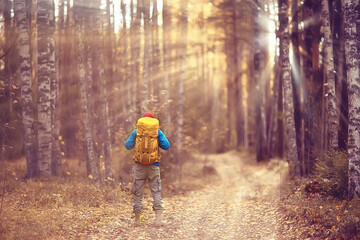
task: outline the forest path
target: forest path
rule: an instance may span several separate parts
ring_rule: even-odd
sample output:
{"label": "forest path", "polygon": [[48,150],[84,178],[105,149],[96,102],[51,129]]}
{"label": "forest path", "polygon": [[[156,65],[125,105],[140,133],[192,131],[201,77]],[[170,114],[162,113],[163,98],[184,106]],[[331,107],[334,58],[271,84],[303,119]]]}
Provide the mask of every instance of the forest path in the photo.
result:
{"label": "forest path", "polygon": [[[151,210],[151,194],[146,194],[144,198],[144,210],[142,214],[141,227],[133,227],[133,219],[122,216],[119,222],[119,216],[109,216],[101,227],[94,226],[91,239],[227,239],[281,239],[287,235],[279,229],[282,216],[279,210],[280,183],[286,175],[286,162],[273,160],[266,164],[256,164],[253,156],[243,153],[230,152],[223,154],[206,156],[206,164],[207,168],[203,168],[205,156],[194,156],[199,159],[198,164],[186,164],[183,169],[184,174],[183,182],[200,181],[204,184],[203,188],[190,191],[182,195],[175,195],[164,198],[164,226],[157,227],[153,225],[154,214]],[[129,207],[129,217],[131,212]]]}

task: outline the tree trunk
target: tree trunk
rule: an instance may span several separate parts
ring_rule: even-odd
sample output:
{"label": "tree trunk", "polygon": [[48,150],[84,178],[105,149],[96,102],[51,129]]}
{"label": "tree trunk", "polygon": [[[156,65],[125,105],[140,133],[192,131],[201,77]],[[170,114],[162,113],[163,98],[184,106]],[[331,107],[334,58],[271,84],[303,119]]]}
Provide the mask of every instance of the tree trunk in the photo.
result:
{"label": "tree trunk", "polygon": [[[56,46],[55,57],[55,67],[52,74],[51,85],[52,98],[52,103],[53,107],[51,108],[52,112],[52,142],[53,140],[52,147],[52,174],[60,177],[63,173],[62,166],[61,151],[59,138],[60,136],[60,124],[61,126],[60,119],[61,112],[60,91],[60,75],[62,72],[59,68],[59,59],[61,58],[63,51],[63,45],[61,39],[62,34],[61,30],[63,27],[64,21],[63,10],[64,0],[62,2],[59,8],[59,21],[56,29],[54,25],[55,30],[56,42],[55,41]],[[55,13],[55,6],[53,3],[52,8]]]}
{"label": "tree trunk", "polygon": [[334,56],[336,73],[336,96],[337,114],[339,125],[339,138],[338,143],[340,149],[346,149],[347,135],[348,130],[347,127],[347,113],[346,109],[348,104],[345,97],[347,96],[347,89],[343,87],[346,83],[345,65],[344,44],[344,31],[343,16],[343,12],[341,8],[341,0],[336,0],[334,4],[334,27],[335,29],[333,34],[334,44],[336,38],[338,43],[334,47],[334,55],[337,53],[337,57]]}
{"label": "tree trunk", "polygon": [[260,41],[262,41],[261,36],[264,30],[259,23],[260,22],[261,14],[259,9],[256,14],[256,18],[258,18],[255,24],[255,47],[254,64],[254,68],[255,92],[257,96],[255,106],[256,111],[255,115],[256,131],[256,155],[257,161],[262,161],[268,158],[266,149],[267,143],[267,135],[266,130],[267,130],[265,105],[266,99],[266,85],[268,78],[265,67],[266,55],[266,51],[264,50]]}
{"label": "tree trunk", "polygon": [[86,70],[87,59],[85,59],[85,47],[83,41],[84,34],[84,29],[82,25],[82,19],[80,16],[76,16],[76,27],[77,49],[78,64],[79,72],[80,88],[81,102],[82,116],[84,131],[84,137],[86,149],[87,159],[88,165],[90,169],[89,173],[90,173],[95,183],[98,184],[100,183],[99,173],[98,169],[96,165],[95,155],[93,141],[93,130],[91,126],[91,117],[92,117],[88,102],[89,102],[87,90],[88,92],[88,88],[89,83],[86,74]]}
{"label": "tree trunk", "polygon": [[164,103],[165,107],[164,114],[165,129],[169,137],[170,137],[172,132],[170,128],[171,127],[171,123],[170,100],[170,79],[169,75],[170,69],[170,64],[169,60],[171,56],[170,45],[170,35],[169,33],[171,21],[170,14],[169,4],[168,0],[164,0],[163,5],[163,62],[164,80],[163,78],[164,92],[165,96],[164,97]]}
{"label": "tree trunk", "polygon": [[272,101],[273,103],[271,106],[271,112],[270,116],[268,133],[267,144],[267,156],[270,158],[274,156],[274,152],[275,148],[274,148],[276,140],[276,136],[275,135],[278,130],[277,124],[278,118],[279,112],[278,114],[278,110],[279,92],[280,72],[280,68],[279,59],[277,59],[274,65],[274,74],[273,93],[273,97]]}
{"label": "tree trunk", "polygon": [[[304,31],[303,36],[304,40],[301,41],[304,51],[301,55],[302,69],[303,73],[302,76],[304,79],[304,88],[302,92],[303,96],[303,108],[304,142],[304,156],[303,160],[305,165],[304,174],[309,174],[312,166],[311,160],[313,152],[312,153],[313,148],[312,146],[313,140],[314,122],[313,124],[314,118],[312,115],[312,111],[314,103],[313,91],[311,87],[307,87],[313,85],[313,73],[312,44],[313,40],[312,27],[310,24],[304,27]],[[303,6],[302,13],[301,11],[303,21],[309,21],[312,17],[312,1],[306,0]]]}
{"label": "tree trunk", "polygon": [[283,89],[284,95],[284,105],[286,124],[287,148],[287,160],[290,166],[290,172],[291,176],[300,176],[300,168],[297,151],[296,136],[294,116],[293,91],[292,86],[290,69],[289,52],[289,42],[288,19],[288,0],[279,0],[279,18],[280,26],[279,30],[281,34],[280,40],[281,42],[280,56],[282,63],[282,75],[284,83]]}
{"label": "tree trunk", "polygon": [[328,126],[328,135],[329,147],[334,149],[338,149],[338,133],[339,127],[336,97],[336,93],[334,64],[332,33],[330,25],[329,4],[328,0],[322,0],[322,14],[321,12],[323,27],[325,43],[324,60],[324,65],[326,69],[326,76],[327,84],[328,91],[326,92],[327,98],[327,102]]}
{"label": "tree trunk", "polygon": [[153,45],[152,58],[152,69],[151,74],[152,78],[152,92],[150,95],[151,101],[156,102],[156,106],[159,106],[160,84],[159,70],[160,64],[160,49],[159,34],[158,15],[159,15],[157,6],[158,2],[157,0],[153,0],[153,7],[152,22],[152,26],[153,32],[152,30],[153,37],[152,41]]}
{"label": "tree trunk", "polygon": [[22,113],[22,117],[24,138],[25,154],[27,165],[27,178],[31,178],[36,176],[37,172],[37,168],[36,135],[34,129],[34,113],[32,105],[33,104],[32,89],[31,65],[30,48],[29,26],[29,22],[27,14],[26,0],[15,0],[14,5],[15,16],[17,24],[18,35],[19,49],[20,60],[19,65],[20,69]]}
{"label": "tree trunk", "polygon": [[106,36],[105,41],[106,45],[104,46],[105,48],[106,59],[105,60],[105,74],[107,82],[107,86],[111,89],[114,85],[114,73],[113,71],[114,61],[113,50],[114,52],[113,41],[113,31],[114,31],[112,22],[111,21],[112,15],[111,13],[112,1],[108,0],[106,0]]}
{"label": "tree trunk", "polygon": [[129,117],[129,122],[132,122],[132,115],[130,111],[132,108],[131,104],[132,104],[131,98],[132,100],[131,85],[132,85],[130,75],[131,77],[131,70],[129,62],[129,53],[128,48],[129,50],[128,41],[128,33],[126,21],[126,5],[122,0],[121,3],[122,14],[123,20],[123,38],[124,56],[121,57],[125,60],[123,60],[123,64],[125,69],[125,74],[123,77],[123,86],[122,84],[123,89],[119,89],[119,92],[123,92],[125,97],[125,101],[126,111],[130,114],[125,117]]}
{"label": "tree trunk", "polygon": [[135,19],[132,23],[132,31],[131,35],[132,37],[131,41],[132,45],[132,61],[133,65],[132,74],[132,80],[131,80],[133,84],[132,88],[133,90],[133,103],[135,116],[140,116],[141,114],[141,110],[140,106],[141,100],[141,96],[138,91],[140,83],[141,78],[140,75],[140,29],[141,23],[142,1],[144,0],[138,0],[137,3],[137,9]]}
{"label": "tree trunk", "polygon": [[183,0],[181,3],[181,8],[180,31],[180,61],[180,71],[179,75],[178,96],[179,96],[178,103],[177,131],[176,134],[176,157],[180,168],[179,175],[181,181],[182,168],[183,162],[181,158],[183,135],[184,119],[184,112],[185,90],[186,69],[187,51],[187,46],[188,40],[187,36],[188,28],[188,19],[187,4],[187,0]]}
{"label": "tree trunk", "polygon": [[149,88],[151,76],[150,75],[150,69],[151,49],[152,45],[151,40],[151,35],[150,14],[150,0],[143,0],[143,6],[144,28],[144,46],[143,67],[143,76],[141,86],[141,112],[144,113],[147,111],[149,111],[148,107],[149,103]]}
{"label": "tree trunk", "polygon": [[236,0],[234,3],[234,40],[235,56],[234,60],[235,64],[235,90],[236,88],[235,100],[236,104],[235,105],[236,128],[236,133],[237,139],[236,146],[243,145],[244,141],[243,142],[244,136],[244,129],[243,106],[242,101],[243,103],[242,84],[242,75],[244,74],[241,67],[242,65],[242,60],[241,58],[243,50],[240,40],[241,36],[241,28],[240,9],[241,7]]}
{"label": "tree trunk", "polygon": [[[294,112],[297,144],[299,161],[301,166],[303,166],[304,161],[303,152],[303,140],[302,136],[303,136],[302,111],[302,102],[303,88],[300,64],[300,57],[299,40],[301,39],[301,35],[299,39],[299,34],[298,27],[299,21],[298,1],[294,0],[292,2],[291,9],[292,21],[291,23],[292,27],[291,38],[293,54],[292,69],[291,74],[292,72],[292,81],[294,93]],[[304,167],[301,168],[301,174],[303,174]]]}
{"label": "tree trunk", "polygon": [[[106,181],[110,181],[114,180],[114,173],[112,165],[112,156],[111,137],[109,117],[108,102],[108,96],[106,86],[106,79],[103,66],[100,64],[97,65],[97,70],[99,74],[100,86],[100,115],[101,135],[102,137],[104,148],[105,176]],[[98,63],[104,62],[104,57],[103,52],[104,48],[104,44],[102,36],[102,30],[101,17],[99,12],[97,17],[95,15],[95,27],[97,30],[97,35],[99,39],[98,43],[97,55]]]}
{"label": "tree trunk", "polygon": [[4,0],[3,20],[4,22],[3,26],[4,32],[4,71],[7,84],[5,86],[5,97],[7,112],[3,116],[6,123],[10,122],[13,110],[13,75],[14,55],[16,47],[15,42],[15,37],[14,32],[12,26],[12,16],[11,18],[12,2],[9,0]]}
{"label": "tree trunk", "polygon": [[360,157],[360,112],[359,113],[360,106],[360,87],[359,54],[360,48],[358,39],[360,36],[360,32],[357,33],[357,24],[359,20],[359,1],[348,0],[344,0],[343,5],[344,12],[345,42],[346,70],[347,69],[348,94],[349,114],[348,137],[348,150],[349,172],[348,171],[349,179],[349,198],[351,199],[357,196],[360,196]]}
{"label": "tree trunk", "polygon": [[[278,101],[276,104],[278,105],[278,109],[277,128],[277,139],[278,137],[277,143],[278,141],[277,149],[276,151],[279,157],[282,158],[284,157],[284,112],[283,110],[284,106],[283,101],[284,103],[283,93],[282,89],[283,89],[282,67],[283,66],[280,66],[279,81],[279,85],[277,89],[278,93]],[[281,56],[280,54],[279,60],[279,64],[283,65],[282,64]],[[281,42],[280,44],[280,50],[281,48]]]}
{"label": "tree trunk", "polygon": [[[305,0],[305,4],[311,7],[311,11],[309,17],[308,15],[308,20],[312,21],[312,24],[307,27],[308,34],[312,36],[308,36],[308,40],[312,40],[305,43],[311,45],[306,48],[311,48],[311,52],[307,52],[311,58],[312,68],[312,72],[311,81],[309,89],[309,96],[311,108],[309,112],[310,116],[309,115],[311,139],[309,150],[310,149],[310,154],[319,153],[321,160],[324,155],[323,153],[325,149],[323,148],[325,139],[327,141],[327,135],[324,135],[324,138],[318,139],[318,133],[315,129],[320,129],[322,126],[327,125],[327,121],[323,120],[320,114],[316,114],[313,112],[317,109],[320,110],[323,104],[324,97],[323,90],[324,85],[323,78],[324,71],[320,63],[320,56],[323,56],[323,51],[320,52],[320,46],[321,36],[320,32],[321,26],[321,1]],[[310,157],[309,166],[310,166],[309,170],[310,172],[314,164],[313,158]]]}
{"label": "tree trunk", "polygon": [[42,176],[50,176],[51,174],[53,143],[52,129],[53,119],[53,110],[54,105],[52,87],[52,79],[54,79],[55,67],[55,53],[54,24],[55,22],[53,4],[53,0],[39,0],[37,4],[37,15],[38,37],[38,120],[39,124],[38,131],[38,152],[39,174]]}
{"label": "tree trunk", "polygon": [[[236,77],[236,66],[234,60],[235,60],[234,41],[234,12],[232,12],[232,18],[228,20],[229,24],[225,28],[225,45],[226,67],[226,112],[226,122],[227,120],[226,127],[226,150],[234,149],[236,146],[236,117],[235,112],[236,100],[236,83],[235,85]],[[206,76],[205,78],[206,73],[205,68],[205,58],[203,58],[203,77],[205,82]],[[202,49],[202,55],[205,55],[204,51]]]}

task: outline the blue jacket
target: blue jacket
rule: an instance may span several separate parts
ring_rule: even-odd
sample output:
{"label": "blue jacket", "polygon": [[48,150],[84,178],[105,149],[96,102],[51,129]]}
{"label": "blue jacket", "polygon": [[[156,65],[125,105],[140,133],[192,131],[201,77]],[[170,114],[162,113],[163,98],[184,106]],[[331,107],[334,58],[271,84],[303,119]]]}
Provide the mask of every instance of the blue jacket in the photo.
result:
{"label": "blue jacket", "polygon": [[[158,130],[158,135],[157,137],[159,141],[159,147],[165,150],[169,149],[170,145],[169,141],[167,139],[164,134],[161,130]],[[134,148],[135,144],[136,137],[137,135],[137,129],[134,129],[125,143],[125,147],[129,150]]]}

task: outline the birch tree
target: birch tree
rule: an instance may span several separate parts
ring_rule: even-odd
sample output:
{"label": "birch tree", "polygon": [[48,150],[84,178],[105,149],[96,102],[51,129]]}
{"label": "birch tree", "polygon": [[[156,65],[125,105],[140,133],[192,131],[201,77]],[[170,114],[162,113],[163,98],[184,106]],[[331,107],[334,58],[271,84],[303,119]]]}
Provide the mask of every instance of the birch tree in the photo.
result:
{"label": "birch tree", "polygon": [[39,122],[38,131],[38,158],[39,174],[43,176],[49,176],[51,175],[53,143],[52,128],[53,119],[52,112],[52,108],[54,108],[53,94],[51,90],[53,84],[52,81],[55,71],[55,52],[54,25],[55,23],[53,1],[51,0],[39,0],[37,3],[37,17],[38,39],[38,124]]}
{"label": "birch tree", "polygon": [[169,75],[170,71],[170,57],[171,53],[170,48],[170,34],[169,34],[171,23],[169,4],[169,0],[164,0],[163,3],[163,15],[162,13],[163,19],[163,66],[164,76],[163,81],[164,91],[165,115],[164,114],[165,120],[165,128],[168,135],[171,136],[171,128],[170,130],[171,125],[170,102],[169,104],[170,96],[170,79]]}
{"label": "birch tree", "polygon": [[184,124],[183,116],[184,112],[184,105],[185,91],[184,86],[186,75],[186,68],[187,46],[187,29],[188,19],[187,4],[187,0],[183,0],[181,3],[181,7],[180,30],[181,41],[180,56],[180,72],[179,76],[178,95],[179,96],[178,103],[177,127],[176,136],[176,149],[177,161],[181,161],[179,158],[182,147],[183,124]]}
{"label": "birch tree", "polygon": [[158,20],[158,15],[159,15],[157,6],[158,2],[157,0],[153,0],[153,4],[152,23],[152,41],[153,45],[152,49],[151,80],[151,82],[152,88],[150,96],[152,101],[156,101],[159,102],[159,86],[161,82],[157,80],[159,79],[159,77],[160,53],[159,31]]}
{"label": "birch tree", "polygon": [[345,36],[345,45],[346,67],[347,71],[348,93],[349,120],[348,131],[348,153],[349,169],[348,173],[349,177],[349,198],[351,199],[356,196],[360,196],[360,118],[360,89],[359,52],[360,46],[358,38],[360,34],[357,30],[357,24],[359,24],[359,1],[348,0],[344,0],[343,4]]}
{"label": "birch tree", "polygon": [[288,0],[279,0],[279,19],[280,25],[279,30],[281,35],[280,40],[281,44],[280,55],[282,71],[283,85],[284,107],[286,124],[287,148],[287,160],[290,166],[290,174],[293,176],[300,176],[300,165],[298,159],[295,125],[294,116],[293,93],[291,77],[290,71],[289,50],[289,42],[288,19]]}
{"label": "birch tree", "polygon": [[27,177],[30,178],[36,176],[37,163],[36,144],[36,135],[34,129],[34,112],[32,106],[33,102],[32,91],[31,63],[30,50],[29,23],[27,15],[26,0],[15,0],[14,3],[15,16],[17,24],[18,34],[20,63],[19,61],[21,88],[21,94],[22,118],[24,138],[24,142],[25,154],[27,165]]}
{"label": "birch tree", "polygon": [[[102,64],[97,64],[97,70],[99,74],[100,86],[100,114],[101,131],[101,135],[103,139],[104,151],[105,173],[105,179],[110,181],[114,179],[114,173],[112,165],[112,154],[111,137],[109,116],[108,97],[106,86],[106,79],[104,71]],[[95,26],[98,38],[99,38],[98,45],[97,53],[98,63],[104,63],[104,53],[103,55],[104,45],[102,35],[102,31],[101,17],[99,12],[95,17]]]}
{"label": "birch tree", "polygon": [[[125,109],[129,110],[132,108],[131,103],[132,96],[131,89],[131,85],[132,85],[130,77],[131,72],[129,60],[128,41],[127,27],[126,18],[126,5],[123,0],[121,2],[122,17],[123,25],[123,40],[124,54],[123,59],[124,59],[123,63],[125,68],[124,83],[123,85],[122,85],[124,89],[118,89],[121,91],[125,91],[125,97],[126,95],[125,101],[126,99]],[[132,114],[130,114],[130,118],[132,117]],[[131,123],[132,119],[129,119]]]}
{"label": "birch tree", "polygon": [[[131,69],[132,75],[131,82],[134,83],[132,87],[134,112],[139,115],[141,110],[140,107],[139,90],[138,92],[140,77],[140,36],[141,16],[142,0],[138,0],[137,3],[137,7],[135,19],[132,17],[131,34],[131,39],[132,47],[131,51],[132,65],[132,71]],[[134,16],[133,15],[133,9],[131,12],[131,16]],[[133,1],[131,1],[132,5],[133,7]]]}
{"label": "birch tree", "polygon": [[89,101],[87,92],[89,88],[89,80],[86,75],[86,67],[88,63],[87,59],[85,57],[85,47],[83,41],[83,36],[84,30],[82,26],[81,16],[77,12],[76,21],[76,28],[77,50],[77,55],[80,85],[81,104],[82,116],[84,131],[84,137],[86,149],[87,159],[88,164],[89,168],[88,171],[91,175],[95,183],[99,185],[100,181],[99,172],[96,163],[94,147],[93,142],[93,132],[91,116],[91,110],[88,103]]}
{"label": "birch tree", "polygon": [[5,50],[4,59],[4,72],[6,77],[7,83],[5,86],[5,92],[7,111],[4,117],[6,122],[11,122],[11,117],[13,110],[13,90],[12,88],[14,80],[13,79],[13,75],[14,69],[13,71],[15,47],[14,40],[15,40],[14,36],[15,36],[12,26],[12,19],[11,15],[12,5],[12,1],[8,0],[4,0],[3,20],[4,26],[3,25],[4,37],[4,52]]}
{"label": "birch tree", "polygon": [[322,0],[322,12],[321,12],[323,28],[325,42],[324,55],[324,66],[326,69],[327,90],[326,94],[327,98],[327,102],[328,126],[328,135],[329,147],[336,149],[338,148],[338,130],[339,128],[337,104],[335,90],[336,89],[335,82],[334,58],[333,51],[333,46],[332,33],[330,25],[329,4],[328,0]]}
{"label": "birch tree", "polygon": [[298,0],[293,0],[291,4],[291,17],[292,15],[291,24],[291,40],[293,56],[292,59],[292,67],[291,71],[292,75],[292,82],[294,90],[294,114],[295,120],[296,136],[299,162],[303,164],[303,151],[304,147],[303,140],[303,130],[304,130],[303,126],[302,115],[303,89],[301,75],[300,71],[301,67],[300,58],[300,44],[301,36],[298,29],[299,23],[299,15]]}
{"label": "birch tree", "polygon": [[143,1],[143,5],[142,10],[143,8],[144,30],[144,46],[143,67],[143,76],[141,84],[141,112],[143,113],[147,111],[148,111],[149,95],[150,72],[150,60],[152,43],[151,42],[151,35],[150,14],[150,0],[141,0]]}

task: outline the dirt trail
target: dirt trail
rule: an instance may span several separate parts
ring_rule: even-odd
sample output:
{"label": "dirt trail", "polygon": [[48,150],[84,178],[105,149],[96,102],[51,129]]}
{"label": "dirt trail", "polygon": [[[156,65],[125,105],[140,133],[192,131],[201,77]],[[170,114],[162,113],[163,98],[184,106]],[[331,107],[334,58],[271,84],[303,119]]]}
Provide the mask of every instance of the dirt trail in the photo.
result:
{"label": "dirt trail", "polygon": [[[280,192],[279,185],[286,175],[286,164],[282,161],[273,160],[265,165],[257,165],[251,155],[229,152],[221,155],[207,155],[206,160],[206,165],[210,171],[203,171],[203,156],[196,156],[200,163],[184,166],[184,173],[193,173],[184,177],[184,182],[202,179],[203,188],[191,191],[183,195],[175,195],[164,199],[164,225],[160,227],[152,226],[154,215],[151,209],[151,198],[149,194],[145,196],[144,203],[145,209],[142,218],[142,227],[136,227],[132,225],[133,220],[125,216],[109,216],[105,224],[100,227],[95,227],[91,238],[96,239],[204,239],[286,239],[285,233],[281,232],[279,220],[281,216],[278,205],[278,199]],[[129,217],[132,212],[129,208]],[[217,171],[211,171],[212,167]]]}

